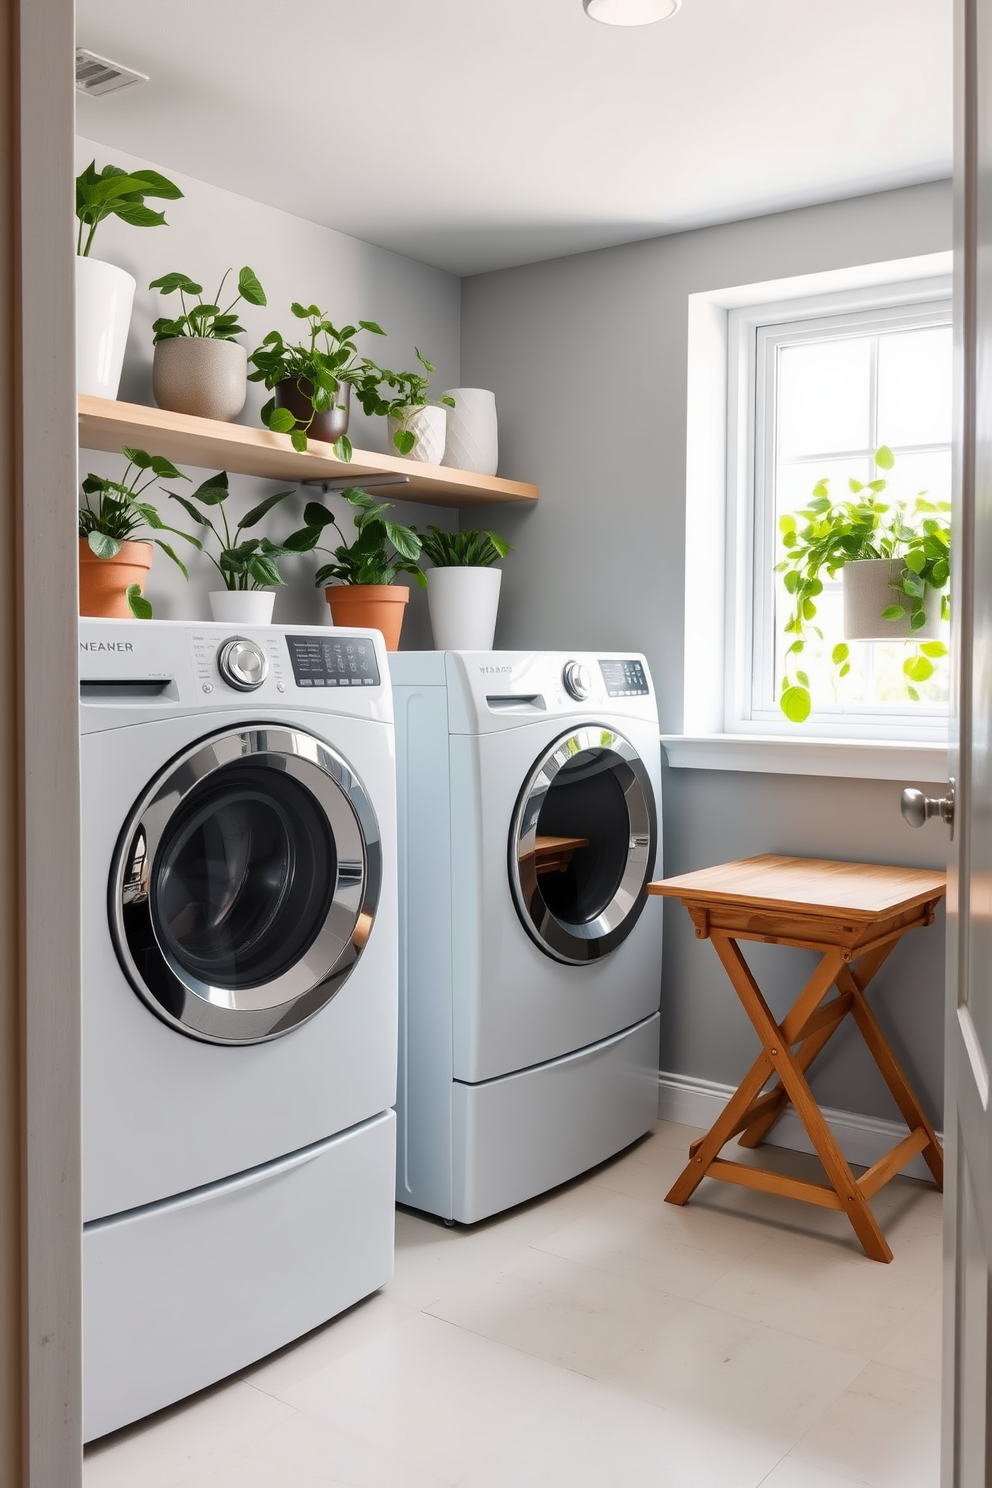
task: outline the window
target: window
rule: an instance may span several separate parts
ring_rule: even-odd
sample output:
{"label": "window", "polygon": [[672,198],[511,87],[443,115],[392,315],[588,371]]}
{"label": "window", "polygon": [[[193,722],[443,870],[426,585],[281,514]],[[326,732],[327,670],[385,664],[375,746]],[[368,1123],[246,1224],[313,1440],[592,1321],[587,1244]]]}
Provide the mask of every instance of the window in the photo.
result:
{"label": "window", "polygon": [[[921,654],[912,642],[850,642],[845,675],[830,658],[843,639],[841,575],[815,596],[816,615],[801,657],[786,655],[795,638],[784,627],[795,605],[776,567],[787,554],[782,542],[783,521],[807,508],[821,480],[833,502],[852,498],[851,482],[888,481],[880,499],[891,505],[904,500],[910,513],[921,493],[933,504],[951,500],[951,307],[946,285],[929,283],[847,295],[841,304],[837,295],[734,310],[729,316],[730,386],[728,555],[729,591],[725,712],[728,731],[867,738],[942,739],[946,734],[949,665],[947,658],[931,657],[932,675],[916,682],[906,677],[904,662]],[[813,709],[804,725],[789,723],[779,707],[783,676],[798,670],[807,678]],[[892,469],[876,468],[875,452],[885,445],[895,457]]]}

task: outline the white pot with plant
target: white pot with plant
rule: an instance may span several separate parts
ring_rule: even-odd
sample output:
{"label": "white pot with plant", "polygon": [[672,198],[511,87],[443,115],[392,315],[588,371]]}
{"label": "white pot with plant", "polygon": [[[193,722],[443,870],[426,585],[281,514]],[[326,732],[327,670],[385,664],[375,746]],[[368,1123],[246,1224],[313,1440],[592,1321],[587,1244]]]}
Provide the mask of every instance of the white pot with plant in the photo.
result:
{"label": "white pot with plant", "polygon": [[[243,533],[254,527],[292,492],[286,489],[266,497],[249,511],[232,531],[224,505],[229,495],[229,478],[225,470],[209,478],[187,498],[174,492],[167,493],[181,505],[200,530],[199,538],[183,533],[187,540],[204,553],[220,575],[224,587],[209,592],[211,615],[215,621],[249,624],[266,624],[271,621],[274,599],[271,587],[285,585],[276,561],[291,550],[265,537],[244,538]],[[218,508],[220,527],[201,508]]]}
{"label": "white pot with plant", "polygon": [[[447,393],[435,404],[428,399],[429,376],[436,370],[416,347],[417,358],[427,375],[412,371],[396,373],[376,368],[362,388],[365,411],[386,415],[390,445],[402,456],[440,466],[445,453],[447,409],[453,406],[453,401]],[[391,396],[384,396],[380,390],[377,399],[369,390],[374,375],[379,390],[389,388]]]}
{"label": "white pot with plant", "polygon": [[498,432],[495,397],[492,391],[476,388],[456,388],[445,391],[444,400],[451,400],[447,418],[446,441],[443,462],[444,466],[495,476],[498,466]]}
{"label": "white pot with plant", "polygon": [[[833,647],[830,657],[839,681],[851,671],[850,641],[904,641],[913,647],[902,664],[908,698],[919,702],[918,686],[931,680],[935,661],[947,654],[946,644],[938,638],[941,621],[949,617],[950,536],[950,503],[929,501],[923,492],[912,502],[887,503],[881,499],[889,481],[881,476],[867,483],[848,481],[852,499],[834,503],[826,479],[817,482],[807,508],[780,518],[780,530],[788,555],[777,567],[792,605],[783,628],[791,641],[786,654],[780,701],[782,711],[791,722],[804,723],[812,708],[809,676],[802,668],[803,653],[813,636],[823,639],[815,623],[824,578],[843,577],[844,640]],[[892,470],[895,460],[891,450],[885,445],[876,450],[875,465],[881,470]]]}
{"label": "white pot with plant", "polygon": [[203,287],[182,273],[172,272],[150,282],[149,289],[158,289],[164,297],[179,292],[181,313],[174,318],[160,317],[154,321],[153,393],[159,408],[222,421],[234,420],[243,408],[247,389],[247,351],[234,337],[245,334],[234,308],[243,300],[252,306],[265,306],[266,295],[254,271],[246,265],[238,274],[238,293],[223,310],[221,306],[225,283],[233,270],[227,269],[212,300],[203,301]]}
{"label": "white pot with plant", "polygon": [[144,205],[145,197],[173,200],[183,197],[178,187],[154,170],[126,171],[110,164],[97,173],[94,160],[76,179],[76,213],[78,220],[76,271],[76,363],[78,392],[110,399],[117,397],[128,334],[136,282],[125,270],[90,256],[98,225],[112,215],[133,226],[147,227],[165,224],[165,215]]}
{"label": "white pot with plant", "polygon": [[428,576],[428,601],[435,646],[437,650],[491,650],[493,645],[501,582],[501,571],[493,566],[510,551],[510,545],[491,531],[448,532],[431,525],[422,539],[423,553],[434,565]]}

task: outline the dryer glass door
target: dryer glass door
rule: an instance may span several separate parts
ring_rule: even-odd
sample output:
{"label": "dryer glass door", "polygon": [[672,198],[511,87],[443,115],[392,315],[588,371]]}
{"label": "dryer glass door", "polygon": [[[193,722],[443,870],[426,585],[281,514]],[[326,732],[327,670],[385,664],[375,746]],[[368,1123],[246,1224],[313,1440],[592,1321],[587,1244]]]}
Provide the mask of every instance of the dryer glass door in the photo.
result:
{"label": "dryer glass door", "polygon": [[203,741],[171,763],[136,806],[120,838],[111,880],[111,925],[119,957],[134,987],[155,1013],[180,1031],[210,1042],[252,1043],[285,1033],[314,1014],[334,995],[357,961],[373,923],[381,877],[379,831],[372,805],[356,774],[327,744],[300,730],[269,727],[226,732]]}
{"label": "dryer glass door", "polygon": [[581,964],[608,954],[628,936],[643,908],[656,850],[657,814],[651,781],[636,749],[622,734],[589,725],[558,739],[536,764],[519,797],[511,829],[509,873],[515,903],[524,927],[545,953],[563,962]]}

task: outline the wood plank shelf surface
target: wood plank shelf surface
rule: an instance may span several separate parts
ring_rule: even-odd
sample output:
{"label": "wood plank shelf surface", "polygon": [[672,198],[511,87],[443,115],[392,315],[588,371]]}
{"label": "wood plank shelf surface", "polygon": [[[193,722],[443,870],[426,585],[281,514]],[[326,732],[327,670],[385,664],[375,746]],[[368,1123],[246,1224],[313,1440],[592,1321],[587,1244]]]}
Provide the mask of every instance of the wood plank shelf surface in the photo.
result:
{"label": "wood plank shelf surface", "polygon": [[396,456],[355,450],[351,462],[337,460],[330,445],[312,440],[306,453],[294,451],[288,437],[268,430],[173,413],[162,409],[79,395],[79,447],[117,453],[126,445],[145,449],[183,465],[291,482],[352,479],[359,486],[365,478],[376,477],[373,493],[423,504],[457,507],[508,502],[529,504],[538,500],[538,488],[531,484],[423,463]]}

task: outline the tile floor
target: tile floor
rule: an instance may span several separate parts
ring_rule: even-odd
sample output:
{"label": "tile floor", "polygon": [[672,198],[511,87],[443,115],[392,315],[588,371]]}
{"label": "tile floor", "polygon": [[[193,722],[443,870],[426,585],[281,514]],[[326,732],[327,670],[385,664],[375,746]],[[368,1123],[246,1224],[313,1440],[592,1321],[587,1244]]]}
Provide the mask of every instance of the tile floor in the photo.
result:
{"label": "tile floor", "polygon": [[[385,1289],[347,1314],[210,1391],[89,1447],[85,1457],[84,1488],[503,1488],[850,1488],[938,1488],[940,1196],[926,1185],[897,1179],[873,1202],[896,1256],[889,1267],[865,1260],[843,1215],[710,1181],[684,1210],[663,1204],[663,1194],[683,1164],[693,1129],[661,1122],[639,1145],[570,1186],[471,1230],[449,1229],[407,1212],[398,1213],[396,1277]],[[766,1148],[740,1157],[818,1177],[812,1158]]]}

